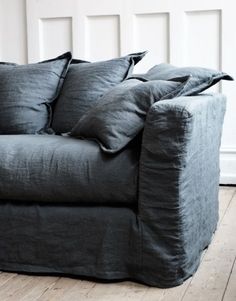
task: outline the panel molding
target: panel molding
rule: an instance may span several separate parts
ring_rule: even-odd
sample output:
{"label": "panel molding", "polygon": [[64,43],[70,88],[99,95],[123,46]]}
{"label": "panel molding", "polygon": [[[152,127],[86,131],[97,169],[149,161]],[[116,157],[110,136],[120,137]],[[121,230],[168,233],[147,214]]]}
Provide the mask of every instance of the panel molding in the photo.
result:
{"label": "panel molding", "polygon": [[[218,9],[217,10],[213,10],[185,11],[186,25],[188,35],[186,38],[186,42],[185,49],[188,49],[188,46],[194,48],[186,54],[187,59],[184,63],[189,64],[190,55],[191,51],[194,55],[194,59],[193,62],[197,65],[203,64],[209,68],[221,69],[221,59],[222,61],[221,53],[222,41],[221,37],[222,17],[222,10]],[[211,45],[212,49],[210,49],[212,56],[210,57],[205,57],[201,51],[206,52],[206,48],[205,50],[204,47],[199,47],[199,41],[198,34],[201,38],[201,43],[205,44],[215,39],[214,44],[215,45]],[[197,51],[199,55],[195,55],[194,51]],[[204,41],[202,40],[204,37]]]}
{"label": "panel molding", "polygon": [[[110,15],[90,15],[86,16],[86,23],[85,46],[86,60],[96,60],[109,59],[120,56],[120,16],[116,14]],[[104,38],[104,34],[106,31],[106,43],[101,42]],[[98,45],[100,44],[100,50]]]}
{"label": "panel molding", "polygon": [[[213,9],[211,10],[205,10],[185,11],[186,26],[185,49],[185,54],[184,65],[191,65],[202,66],[213,69],[218,70],[222,70],[222,9]],[[219,93],[222,91],[221,83],[211,87],[209,91]],[[199,47],[199,43],[201,43],[202,47]]]}
{"label": "panel molding", "polygon": [[169,62],[170,58],[170,19],[169,12],[164,12],[156,13],[149,13],[135,14],[133,16],[133,47],[134,51],[149,51],[148,55],[145,60],[141,61],[136,68],[136,72],[142,72],[149,69],[153,66],[153,61],[165,62]]}
{"label": "panel molding", "polygon": [[[64,52],[70,51],[73,49],[73,45],[72,34],[73,34],[72,27],[72,17],[55,17],[51,18],[43,18],[39,19],[39,40],[40,50],[39,55],[41,60],[49,59],[55,56],[57,56]],[[60,30],[60,35],[57,34],[56,30]],[[54,45],[57,45],[57,49],[54,48]]]}

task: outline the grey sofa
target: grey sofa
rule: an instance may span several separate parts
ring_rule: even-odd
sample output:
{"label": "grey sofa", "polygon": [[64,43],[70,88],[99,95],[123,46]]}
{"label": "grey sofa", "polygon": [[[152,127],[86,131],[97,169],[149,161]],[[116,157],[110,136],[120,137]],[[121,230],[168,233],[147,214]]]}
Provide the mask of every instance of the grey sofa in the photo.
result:
{"label": "grey sofa", "polygon": [[[196,271],[199,264],[201,253],[209,244],[217,225],[218,215],[219,151],[226,98],[220,94],[201,94],[196,96],[179,97],[154,103],[148,113],[143,132],[123,150],[114,155],[104,154],[94,140],[78,140],[68,136],[46,135],[0,135],[0,270],[36,273],[56,273],[99,278],[108,280],[123,279],[131,279],[159,287],[170,287],[179,285]],[[36,186],[38,191],[37,202],[29,199]],[[65,190],[70,191],[70,199],[62,194]],[[23,175],[25,182],[19,186],[18,180]],[[92,183],[88,180],[91,174],[96,181]],[[48,187],[54,178],[55,186]],[[62,177],[64,181],[59,181],[57,177]],[[80,198],[80,193],[87,197]]]}

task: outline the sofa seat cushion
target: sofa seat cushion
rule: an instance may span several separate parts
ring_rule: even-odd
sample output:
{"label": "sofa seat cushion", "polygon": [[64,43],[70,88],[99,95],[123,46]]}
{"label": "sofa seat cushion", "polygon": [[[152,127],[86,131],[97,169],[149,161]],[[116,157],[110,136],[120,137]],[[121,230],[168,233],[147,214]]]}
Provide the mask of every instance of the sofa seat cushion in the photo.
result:
{"label": "sofa seat cushion", "polygon": [[81,140],[72,137],[51,135],[0,135],[0,200],[48,202],[75,202],[85,204],[92,203],[123,204],[134,203],[137,198],[137,193],[138,155],[137,147],[131,145],[121,152],[115,155],[104,154],[100,149],[97,143],[93,141]]}

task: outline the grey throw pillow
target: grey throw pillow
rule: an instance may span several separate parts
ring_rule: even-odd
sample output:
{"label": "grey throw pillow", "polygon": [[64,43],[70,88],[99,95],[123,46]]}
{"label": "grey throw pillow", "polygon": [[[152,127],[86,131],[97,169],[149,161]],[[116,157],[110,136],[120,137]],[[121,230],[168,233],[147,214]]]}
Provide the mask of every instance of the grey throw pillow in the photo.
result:
{"label": "grey throw pillow", "polygon": [[0,134],[32,134],[50,132],[49,126],[51,121],[51,110],[50,105],[57,96],[60,90],[68,68],[68,66],[71,60],[71,53],[68,52],[54,59],[34,64],[23,65],[19,65],[8,63],[0,63],[0,103],[1,107],[0,112]]}
{"label": "grey throw pillow", "polygon": [[215,70],[205,68],[197,67],[177,67],[166,63],[162,63],[151,68],[146,74],[142,74],[131,76],[131,78],[143,78],[149,80],[174,80],[179,77],[186,76],[192,76],[188,83],[185,87],[185,91],[183,91],[183,95],[194,95],[199,93],[214,85],[222,79],[227,80],[233,80],[233,78],[227,74],[223,72]]}
{"label": "grey throw pillow", "polygon": [[105,61],[91,63],[87,63],[80,60],[73,60],[73,64],[70,65],[63,87],[55,105],[53,119],[52,128],[58,133],[64,133],[70,131],[81,117],[92,107],[93,107],[100,97],[111,88],[124,80],[131,72],[135,64],[142,59],[145,54],[145,52],[127,55],[123,57]]}
{"label": "grey throw pillow", "polygon": [[187,76],[183,78],[180,78],[176,81],[167,81],[159,80],[143,82],[137,79],[133,79],[127,80],[110,90],[101,97],[98,104],[82,117],[71,131],[70,135],[75,137],[93,139],[97,141],[104,152],[111,153],[115,153],[119,151],[124,147],[143,129],[147,112],[153,103],[157,101],[181,95],[182,92],[189,79]]}

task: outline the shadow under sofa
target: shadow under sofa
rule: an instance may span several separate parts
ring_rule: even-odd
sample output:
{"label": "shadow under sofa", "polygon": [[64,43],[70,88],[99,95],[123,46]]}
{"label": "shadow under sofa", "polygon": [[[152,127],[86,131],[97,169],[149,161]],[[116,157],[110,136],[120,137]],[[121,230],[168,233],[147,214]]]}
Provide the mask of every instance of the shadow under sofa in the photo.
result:
{"label": "shadow under sofa", "polygon": [[[0,270],[36,273],[57,273],[99,278],[109,280],[130,278],[156,287],[172,287],[181,284],[197,270],[202,250],[207,247],[217,226],[218,215],[219,151],[223,120],[225,111],[225,97],[220,94],[202,94],[195,96],[180,97],[155,103],[149,110],[140,144],[132,143],[116,155],[102,154],[96,142],[80,140],[81,148],[91,148],[91,152],[84,153],[85,160],[76,166],[79,174],[80,164],[88,165],[81,167],[87,170],[87,178],[93,177],[90,160],[102,167],[111,164],[108,171],[101,169],[101,174],[97,173],[96,178],[99,184],[92,187],[84,183],[86,199],[79,199],[68,189],[71,199],[65,200],[62,193],[58,193],[57,199],[46,198],[47,193],[54,192],[54,188],[43,174],[43,166],[37,166],[44,182],[37,184],[39,201],[30,201],[31,185],[15,189],[17,185],[17,174],[24,170],[12,171],[12,187],[7,187],[2,177],[0,181]],[[21,163],[11,160],[17,160],[17,151],[27,154],[28,145],[31,135],[0,135],[0,166],[1,174],[9,175],[9,169]],[[64,156],[65,141],[71,143],[76,138],[51,135],[36,136],[43,140],[38,153],[30,154],[24,160],[33,160],[39,156],[43,158],[49,154],[51,162],[41,163],[52,167],[57,156]],[[130,195],[130,202],[122,202],[125,184]],[[17,189],[24,191],[25,199],[17,199]],[[22,145],[13,140],[22,138]],[[71,176],[69,169],[64,171],[65,175]],[[118,200],[112,199],[113,193]],[[117,155],[121,160],[114,160]],[[56,144],[61,142],[61,148]],[[60,165],[53,166],[59,169]],[[44,143],[43,138],[49,142]]]}

